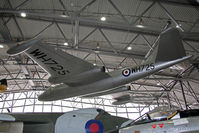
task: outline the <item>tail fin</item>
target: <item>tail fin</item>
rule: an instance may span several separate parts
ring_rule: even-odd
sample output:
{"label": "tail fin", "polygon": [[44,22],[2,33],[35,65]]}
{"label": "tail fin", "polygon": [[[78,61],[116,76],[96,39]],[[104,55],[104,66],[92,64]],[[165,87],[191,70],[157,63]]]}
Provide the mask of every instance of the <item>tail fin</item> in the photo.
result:
{"label": "tail fin", "polygon": [[7,80],[6,79],[2,79],[1,81],[0,79],[0,92],[5,92],[3,91],[7,90]]}
{"label": "tail fin", "polygon": [[151,54],[149,56],[144,63],[156,63],[170,61],[178,59],[186,56],[179,31],[175,28],[169,28],[161,33],[158,40],[155,45],[155,47]]}

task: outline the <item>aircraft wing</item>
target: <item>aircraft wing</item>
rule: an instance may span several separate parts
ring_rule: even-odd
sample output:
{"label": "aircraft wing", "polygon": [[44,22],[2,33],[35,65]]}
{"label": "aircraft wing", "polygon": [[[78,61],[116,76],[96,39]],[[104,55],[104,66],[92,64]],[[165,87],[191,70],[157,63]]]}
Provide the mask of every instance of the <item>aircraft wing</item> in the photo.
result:
{"label": "aircraft wing", "polygon": [[[13,133],[65,133],[66,131],[69,133],[90,133],[94,131],[94,129],[95,129],[96,133],[102,132],[105,133],[114,133],[111,131],[117,131],[119,126],[120,127],[130,120],[129,119],[110,115],[105,111],[101,109],[95,108],[88,108],[86,109],[82,109],[64,113],[16,113],[0,114],[0,121],[1,123],[0,128],[0,132]],[[92,125],[96,125],[98,128],[91,129]]]}
{"label": "aircraft wing", "polygon": [[54,133],[55,128],[54,124],[55,126],[56,119],[62,115],[64,114],[62,113],[10,113],[8,114],[0,114],[0,122],[1,120],[0,132],[13,133],[50,133]]}
{"label": "aircraft wing", "polygon": [[39,64],[42,68],[48,72],[51,76],[48,81],[54,84],[62,83],[65,83],[71,86],[77,84],[75,83],[81,84],[82,82],[82,84],[87,81],[88,83],[88,78],[89,78],[89,82],[92,82],[103,78],[107,76],[109,76],[103,72],[106,70],[102,67],[102,68],[95,66],[92,64],[84,60],[71,55],[65,52],[64,51],[53,46],[49,46],[48,44],[44,44],[36,40],[36,42],[33,38],[32,41],[26,41],[29,43],[22,44],[8,50],[8,53],[12,55],[16,55],[16,53],[19,53],[24,52],[32,59]]}

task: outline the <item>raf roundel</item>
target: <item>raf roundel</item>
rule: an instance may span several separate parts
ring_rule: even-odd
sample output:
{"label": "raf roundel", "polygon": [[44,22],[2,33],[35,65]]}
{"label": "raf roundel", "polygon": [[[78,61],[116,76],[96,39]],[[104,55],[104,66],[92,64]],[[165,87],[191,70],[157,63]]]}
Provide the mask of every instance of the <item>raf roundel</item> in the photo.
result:
{"label": "raf roundel", "polygon": [[122,75],[126,77],[127,77],[131,74],[131,70],[128,68],[129,69],[125,69],[122,71]]}
{"label": "raf roundel", "polygon": [[90,120],[86,123],[85,127],[86,131],[86,133],[103,133],[104,127],[102,123],[100,121],[96,120]]}

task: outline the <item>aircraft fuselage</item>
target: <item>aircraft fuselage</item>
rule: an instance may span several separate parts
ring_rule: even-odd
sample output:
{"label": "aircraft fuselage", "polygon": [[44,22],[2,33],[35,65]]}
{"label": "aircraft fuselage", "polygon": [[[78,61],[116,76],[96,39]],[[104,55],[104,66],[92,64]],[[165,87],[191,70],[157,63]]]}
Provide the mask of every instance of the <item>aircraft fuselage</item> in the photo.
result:
{"label": "aircraft fuselage", "polygon": [[41,95],[40,94],[39,100],[48,101],[61,99],[66,98],[70,98],[65,94],[70,93],[70,97],[80,96],[84,96],[101,92],[105,92],[107,91],[131,82],[136,80],[147,76],[162,69],[166,68],[172,65],[187,59],[188,58],[190,58],[190,56],[188,56],[175,60],[167,62],[164,62],[156,64],[150,63],[152,64],[146,64],[136,67],[130,68],[126,68],[124,69],[111,72],[108,73],[109,77],[105,78],[105,79],[94,82],[90,84],[77,86],[75,87],[71,87],[65,84],[59,85],[58,86],[49,88],[48,90]]}

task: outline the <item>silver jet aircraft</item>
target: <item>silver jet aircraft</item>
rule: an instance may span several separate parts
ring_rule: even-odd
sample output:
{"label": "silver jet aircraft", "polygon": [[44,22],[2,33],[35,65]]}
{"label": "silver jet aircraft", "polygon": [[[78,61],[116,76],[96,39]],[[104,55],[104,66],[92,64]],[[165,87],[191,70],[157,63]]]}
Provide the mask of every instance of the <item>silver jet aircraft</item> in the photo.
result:
{"label": "silver jet aircraft", "polygon": [[118,70],[110,72],[105,72],[105,68],[96,66],[86,61],[79,58],[73,56],[65,52],[60,49],[55,49],[54,47],[41,43],[39,39],[35,39],[29,40],[21,44],[11,48],[6,52],[11,55],[15,55],[19,54],[23,52],[36,62],[52,76],[48,79],[50,83],[55,84],[61,84],[54,87],[51,87],[42,94],[37,98],[41,101],[50,101],[73,97],[78,96],[83,97],[90,96],[95,95],[93,96],[108,94],[121,91],[129,90],[129,87],[125,87],[125,85],[131,82],[152,74],[160,70],[171,66],[189,59],[191,55],[186,56],[179,32],[176,28],[169,28],[161,33],[157,42],[156,46],[153,51],[147,59],[139,66],[131,68],[131,67]]}

